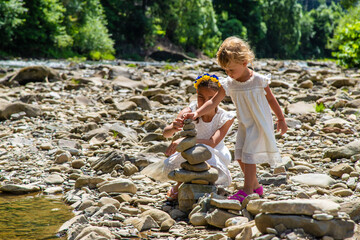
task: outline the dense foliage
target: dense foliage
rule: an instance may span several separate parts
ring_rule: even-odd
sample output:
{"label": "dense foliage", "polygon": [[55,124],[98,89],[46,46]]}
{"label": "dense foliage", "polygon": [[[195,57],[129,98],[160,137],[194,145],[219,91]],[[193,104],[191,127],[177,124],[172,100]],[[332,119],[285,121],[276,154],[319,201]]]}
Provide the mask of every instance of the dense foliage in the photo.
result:
{"label": "dense foliage", "polygon": [[171,46],[176,46],[193,57],[201,52],[213,58],[222,40],[229,36],[236,35],[248,41],[258,57],[275,58],[293,58],[300,59],[337,57],[345,66],[356,66],[359,61],[359,19],[359,0],[353,0],[188,0],[28,0],[0,0],[0,56],[45,57],[66,58],[74,56],[84,56],[91,59],[110,59],[114,56],[139,60],[149,52],[160,47],[159,43],[166,43]]}
{"label": "dense foliage", "polygon": [[337,28],[335,31],[334,37],[330,45],[334,51],[333,54],[340,62],[340,64],[346,67],[360,67],[360,14],[360,4],[358,6],[350,9],[348,14],[344,15],[341,19]]}

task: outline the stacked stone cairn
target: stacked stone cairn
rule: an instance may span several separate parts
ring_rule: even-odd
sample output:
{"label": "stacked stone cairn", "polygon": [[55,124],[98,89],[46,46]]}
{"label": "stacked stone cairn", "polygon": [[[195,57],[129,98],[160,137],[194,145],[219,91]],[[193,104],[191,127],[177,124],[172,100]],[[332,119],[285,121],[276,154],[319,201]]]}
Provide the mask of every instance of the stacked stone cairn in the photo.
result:
{"label": "stacked stone cairn", "polygon": [[179,188],[178,193],[179,210],[186,212],[191,211],[193,206],[199,198],[208,193],[216,192],[217,190],[214,184],[218,178],[218,171],[210,166],[206,161],[211,158],[212,154],[204,144],[196,144],[196,134],[195,125],[189,118],[184,121],[183,131],[176,135],[174,139],[184,137],[184,139],[177,145],[176,151],[180,152],[182,157],[188,161],[181,163],[181,168],[173,171],[168,174],[169,179],[179,182],[184,182]]}

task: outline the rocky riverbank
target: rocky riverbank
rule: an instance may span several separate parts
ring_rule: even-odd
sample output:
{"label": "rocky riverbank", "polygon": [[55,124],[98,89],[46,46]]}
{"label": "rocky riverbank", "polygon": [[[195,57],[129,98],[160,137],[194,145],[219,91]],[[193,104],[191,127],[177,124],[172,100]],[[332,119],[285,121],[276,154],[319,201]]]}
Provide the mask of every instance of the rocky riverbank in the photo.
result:
{"label": "rocky riverbank", "polygon": [[[250,237],[260,239],[360,239],[359,225],[360,217],[360,143],[359,139],[360,97],[360,72],[353,70],[342,70],[332,63],[264,60],[254,62],[255,71],[272,75],[271,87],[285,113],[289,129],[284,136],[277,135],[278,146],[282,153],[284,166],[274,169],[264,165],[258,165],[258,176],[266,191],[262,197],[250,199],[247,206],[235,206],[235,210],[223,206],[234,205],[213,196],[203,199],[196,216],[203,216],[202,224],[190,224],[188,213],[180,211],[177,205],[165,202],[166,192],[173,182],[160,183],[140,174],[141,170],[150,163],[165,159],[164,152],[170,141],[162,137],[162,128],[196,96],[192,84],[196,77],[205,72],[225,76],[220,68],[212,61],[204,61],[155,66],[135,64],[103,65],[85,66],[79,63],[56,69],[42,66],[33,66],[22,69],[0,67],[0,140],[0,192],[17,194],[41,191],[45,194],[64,194],[64,201],[73,206],[76,217],[63,225],[59,232],[67,235],[67,239],[95,239],[100,236],[104,239],[154,238],[159,239],[246,239]],[[219,198],[240,188],[243,182],[243,175],[237,163],[233,162],[230,167],[233,179],[232,185],[218,194]],[[230,150],[234,149],[237,122],[225,141]],[[247,218],[242,220],[212,223],[220,218],[219,212],[225,212],[226,216]],[[348,222],[341,232],[323,231],[334,227],[339,222]],[[221,105],[225,109],[236,110],[228,97]],[[305,214],[302,209],[309,209]]]}

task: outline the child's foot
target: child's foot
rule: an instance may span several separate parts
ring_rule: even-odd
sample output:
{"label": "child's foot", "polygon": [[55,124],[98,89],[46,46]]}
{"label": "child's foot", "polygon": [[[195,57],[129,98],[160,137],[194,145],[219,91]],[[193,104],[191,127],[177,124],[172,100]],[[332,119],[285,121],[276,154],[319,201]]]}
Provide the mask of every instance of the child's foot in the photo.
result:
{"label": "child's foot", "polygon": [[254,189],[254,193],[256,193],[260,196],[264,195],[263,194],[263,186],[261,186],[256,189]]}
{"label": "child's foot", "polygon": [[175,190],[175,186],[173,186],[168,190],[167,195],[166,197],[168,201],[174,201],[178,199],[178,192],[177,187]]}
{"label": "child's foot", "polygon": [[233,200],[237,200],[241,202],[239,203],[242,203],[244,199],[249,195],[247,194],[242,190],[240,190],[233,195],[227,198]]}

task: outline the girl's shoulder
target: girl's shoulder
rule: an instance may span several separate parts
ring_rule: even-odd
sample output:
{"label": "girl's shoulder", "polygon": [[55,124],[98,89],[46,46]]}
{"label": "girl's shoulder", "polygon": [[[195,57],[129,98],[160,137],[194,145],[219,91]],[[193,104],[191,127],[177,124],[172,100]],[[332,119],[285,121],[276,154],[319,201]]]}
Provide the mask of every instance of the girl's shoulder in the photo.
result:
{"label": "girl's shoulder", "polygon": [[266,87],[271,83],[271,74],[262,74],[254,71],[253,74],[254,78],[254,82],[258,83],[259,84],[263,87],[265,88]]}
{"label": "girl's shoulder", "polygon": [[216,114],[216,115],[218,118],[219,122],[221,122],[223,124],[228,121],[234,119],[236,116],[236,111],[229,111],[225,110],[222,108],[218,106],[218,110]]}

